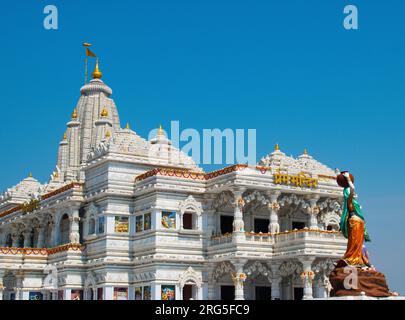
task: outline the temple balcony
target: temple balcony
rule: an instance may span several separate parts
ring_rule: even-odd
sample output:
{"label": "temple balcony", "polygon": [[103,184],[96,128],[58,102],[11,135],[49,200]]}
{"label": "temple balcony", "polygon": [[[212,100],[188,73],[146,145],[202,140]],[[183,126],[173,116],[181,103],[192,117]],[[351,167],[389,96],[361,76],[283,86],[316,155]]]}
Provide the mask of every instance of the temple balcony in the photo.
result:
{"label": "temple balcony", "polygon": [[329,231],[314,229],[301,229],[276,234],[247,232],[237,237],[232,233],[211,238],[210,245],[208,249],[209,255],[217,257],[230,254],[245,255],[260,254],[260,258],[274,257],[272,258],[293,256],[299,254],[299,255],[314,254],[329,257],[342,257],[346,249],[347,240],[337,231]]}
{"label": "temple balcony", "polygon": [[4,247],[0,247],[0,267],[5,269],[16,264],[22,266],[22,269],[43,269],[47,264],[62,261],[75,261],[80,264],[83,256],[84,246],[77,244],[67,244],[53,248],[26,248]]}

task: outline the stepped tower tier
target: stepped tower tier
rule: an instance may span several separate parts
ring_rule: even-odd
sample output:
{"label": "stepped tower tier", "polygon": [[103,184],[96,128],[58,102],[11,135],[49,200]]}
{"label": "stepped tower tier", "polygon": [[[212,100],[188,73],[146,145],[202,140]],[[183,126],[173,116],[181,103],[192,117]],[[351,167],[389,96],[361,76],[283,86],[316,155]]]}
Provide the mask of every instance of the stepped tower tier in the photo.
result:
{"label": "stepped tower tier", "polygon": [[81,169],[86,163],[89,152],[120,128],[119,115],[114,101],[110,98],[112,94],[112,89],[101,80],[102,74],[97,60],[94,72],[92,74],[93,79],[81,88],[81,96],[72,114],[71,120],[67,124],[67,130],[63,140],[60,144],[59,149],[57,169],[58,173],[57,177],[60,182],[76,180],[83,180]]}

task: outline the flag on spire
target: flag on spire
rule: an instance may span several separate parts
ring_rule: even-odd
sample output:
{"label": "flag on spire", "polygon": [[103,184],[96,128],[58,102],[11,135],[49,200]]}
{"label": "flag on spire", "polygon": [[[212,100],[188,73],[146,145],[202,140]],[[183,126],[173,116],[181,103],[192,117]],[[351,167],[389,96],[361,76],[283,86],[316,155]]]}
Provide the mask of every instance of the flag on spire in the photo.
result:
{"label": "flag on spire", "polygon": [[87,46],[86,49],[86,56],[89,57],[97,57],[95,53],[93,53]]}

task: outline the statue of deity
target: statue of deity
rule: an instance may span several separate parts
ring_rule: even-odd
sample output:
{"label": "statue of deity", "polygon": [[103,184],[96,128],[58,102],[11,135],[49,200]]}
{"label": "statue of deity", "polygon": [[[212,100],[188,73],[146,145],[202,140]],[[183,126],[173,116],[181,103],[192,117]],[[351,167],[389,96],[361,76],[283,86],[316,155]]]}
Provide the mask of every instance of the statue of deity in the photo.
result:
{"label": "statue of deity", "polygon": [[340,229],[344,237],[348,239],[348,243],[346,252],[342,260],[348,265],[359,267],[371,267],[365,247],[365,242],[369,242],[370,238],[365,224],[365,220],[360,206],[357,200],[357,196],[355,192],[354,180],[354,176],[346,171],[341,173],[337,177],[337,184],[343,188],[344,201],[342,214],[340,224]]}
{"label": "statue of deity", "polygon": [[[354,176],[350,173],[346,171],[344,172],[337,172],[337,184],[343,188],[344,201],[340,224],[340,229],[343,235],[348,241],[346,251],[342,259],[338,261],[334,270],[329,274],[329,279],[332,289],[330,293],[330,297],[354,296],[358,296],[364,293],[368,296],[375,297],[388,297],[393,295],[389,290],[384,274],[378,271],[370,264],[367,252],[365,248],[365,243],[371,240],[365,225],[365,219],[362,212],[361,207],[358,202],[354,184]],[[347,280],[350,275],[350,281]]]}

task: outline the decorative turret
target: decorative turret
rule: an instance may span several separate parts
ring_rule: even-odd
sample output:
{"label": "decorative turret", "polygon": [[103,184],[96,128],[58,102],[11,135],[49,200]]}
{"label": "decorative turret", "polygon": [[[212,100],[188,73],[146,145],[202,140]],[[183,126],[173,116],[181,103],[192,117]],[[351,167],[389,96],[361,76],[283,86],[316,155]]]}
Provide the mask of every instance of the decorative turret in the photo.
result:
{"label": "decorative turret", "polygon": [[169,147],[172,143],[166,136],[162,126],[161,124],[157,130],[157,133],[156,138],[152,139],[151,142],[153,144],[169,145]]}

